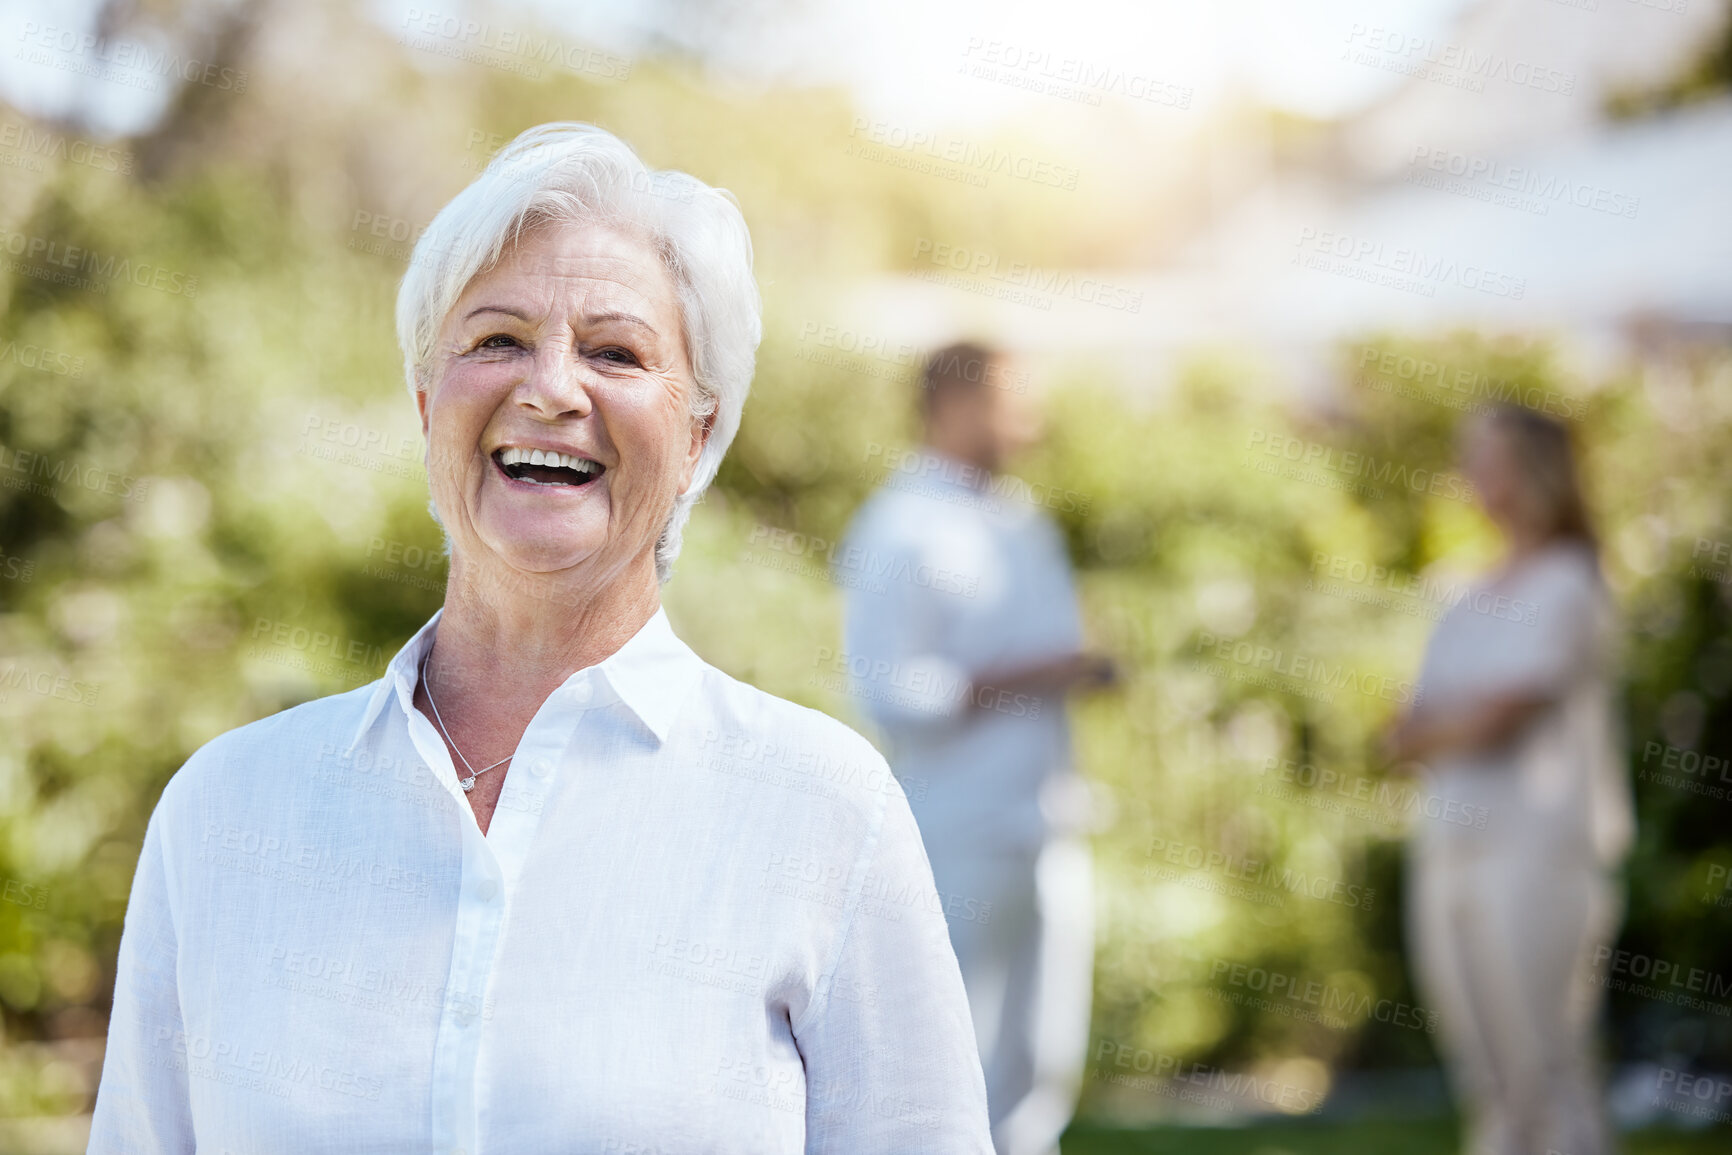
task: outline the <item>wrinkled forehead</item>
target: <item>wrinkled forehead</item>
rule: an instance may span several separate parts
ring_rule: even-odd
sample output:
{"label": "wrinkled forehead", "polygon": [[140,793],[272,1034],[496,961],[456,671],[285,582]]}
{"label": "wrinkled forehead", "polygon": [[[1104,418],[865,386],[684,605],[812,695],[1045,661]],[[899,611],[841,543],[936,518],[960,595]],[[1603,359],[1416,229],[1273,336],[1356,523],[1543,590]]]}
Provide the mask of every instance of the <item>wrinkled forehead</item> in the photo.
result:
{"label": "wrinkled forehead", "polygon": [[472,278],[452,310],[459,316],[482,299],[498,298],[518,308],[533,305],[556,308],[575,304],[633,310],[660,324],[677,323],[679,300],[675,278],[651,238],[643,232],[624,226],[598,222],[542,222],[526,226],[503,250],[498,261]]}

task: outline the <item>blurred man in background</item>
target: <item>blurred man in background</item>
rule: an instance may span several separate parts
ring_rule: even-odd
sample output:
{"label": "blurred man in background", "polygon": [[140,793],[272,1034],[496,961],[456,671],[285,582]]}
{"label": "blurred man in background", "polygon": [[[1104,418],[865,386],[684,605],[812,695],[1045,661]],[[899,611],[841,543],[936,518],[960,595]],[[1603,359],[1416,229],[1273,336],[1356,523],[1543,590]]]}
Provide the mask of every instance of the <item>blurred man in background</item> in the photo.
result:
{"label": "blurred man in background", "polygon": [[1004,356],[977,344],[956,344],[933,355],[923,376],[923,445],[887,459],[892,472],[855,518],[840,556],[848,598],[844,640],[854,691],[878,726],[919,823],[966,986],[985,1073],[994,1140],[1000,1155],[1052,1155],[1074,1109],[1087,1048],[1093,955],[1092,870],[1087,841],[1091,792],[1072,769],[1063,695],[1074,688],[1111,681],[1112,663],[1085,651],[1064,539],[1040,506],[1060,508],[1075,495],[1051,495],[998,472],[1006,460],[1038,439],[1041,424],[1021,378]]}

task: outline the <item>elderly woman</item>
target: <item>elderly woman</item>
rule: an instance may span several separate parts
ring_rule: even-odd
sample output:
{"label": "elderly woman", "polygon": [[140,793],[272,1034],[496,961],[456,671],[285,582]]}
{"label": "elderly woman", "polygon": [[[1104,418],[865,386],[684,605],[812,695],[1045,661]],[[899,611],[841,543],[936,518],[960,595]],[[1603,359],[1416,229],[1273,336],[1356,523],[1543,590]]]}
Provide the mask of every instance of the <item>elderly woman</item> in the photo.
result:
{"label": "elderly woman", "polygon": [[1602,1155],[1611,1150],[1593,1070],[1593,1029],[1602,989],[1592,972],[1596,954],[1616,937],[1619,904],[1613,876],[1633,836],[1633,815],[1613,705],[1614,610],[1600,575],[1566,430],[1555,421],[1520,407],[1501,407],[1468,427],[1464,467],[1507,548],[1502,565],[1452,606],[1432,637],[1421,676],[1425,700],[1389,737],[1393,756],[1429,762],[1438,819],[1419,824],[1412,845],[1407,914],[1416,975],[1425,1000],[1439,1012],[1440,1042],[1468,1122],[1463,1150],[1471,1155],[1523,1155],[1547,1151]]}
{"label": "elderly woman", "polygon": [[148,826],[127,915],[90,1151],[379,1152],[989,1152],[983,1084],[965,997],[921,842],[906,801],[878,753],[841,723],[757,691],[705,664],[674,635],[658,600],[686,520],[737,430],[761,329],[748,233],[733,198],[682,173],[653,173],[617,138],[585,124],[551,124],[525,132],[439,214],[419,243],[399,293],[398,330],[426,440],[432,503],[451,546],[445,603],[371,686],[304,704],[221,736],[198,751],[167,786]]}

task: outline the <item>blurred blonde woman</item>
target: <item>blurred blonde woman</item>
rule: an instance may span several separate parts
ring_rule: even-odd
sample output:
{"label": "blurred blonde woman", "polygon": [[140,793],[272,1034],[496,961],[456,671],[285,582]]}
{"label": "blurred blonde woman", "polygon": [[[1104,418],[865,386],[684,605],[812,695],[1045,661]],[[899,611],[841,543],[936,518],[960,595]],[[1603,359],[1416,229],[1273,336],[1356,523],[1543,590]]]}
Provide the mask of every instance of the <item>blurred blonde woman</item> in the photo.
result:
{"label": "blurred blonde woman", "polygon": [[1430,639],[1421,675],[1423,700],[1389,735],[1392,757],[1427,763],[1437,820],[1422,821],[1411,841],[1407,913],[1409,942],[1421,995],[1439,1013],[1440,1043],[1467,1124],[1464,1149],[1472,1155],[1602,1155],[1612,1149],[1591,1053],[1601,989],[1591,974],[1595,948],[1613,940],[1623,912],[1614,874],[1633,837],[1633,813],[1613,701],[1616,629],[1565,428],[1526,408],[1502,407],[1472,422],[1462,443],[1463,467],[1506,545],[1502,562],[1454,605]]}

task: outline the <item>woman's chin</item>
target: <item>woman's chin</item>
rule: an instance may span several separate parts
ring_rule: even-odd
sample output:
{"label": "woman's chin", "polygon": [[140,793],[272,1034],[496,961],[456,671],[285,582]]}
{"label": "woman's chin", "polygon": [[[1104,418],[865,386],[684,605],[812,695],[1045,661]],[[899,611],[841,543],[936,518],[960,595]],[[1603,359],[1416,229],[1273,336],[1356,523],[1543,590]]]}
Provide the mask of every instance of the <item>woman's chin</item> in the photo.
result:
{"label": "woman's chin", "polygon": [[576,527],[564,522],[553,524],[520,524],[524,519],[512,518],[504,525],[479,526],[485,546],[493,556],[510,568],[526,575],[553,575],[593,562],[603,551],[606,535],[586,527]]}

